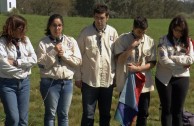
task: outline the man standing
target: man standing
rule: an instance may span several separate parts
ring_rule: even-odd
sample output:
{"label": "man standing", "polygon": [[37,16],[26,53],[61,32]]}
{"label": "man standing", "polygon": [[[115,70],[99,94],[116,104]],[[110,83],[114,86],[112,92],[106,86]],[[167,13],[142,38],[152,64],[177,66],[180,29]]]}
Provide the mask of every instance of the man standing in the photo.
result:
{"label": "man standing", "polygon": [[137,123],[136,126],[146,126],[146,123],[148,115],[148,111],[150,100],[150,91],[154,91],[154,85],[153,87],[154,82],[152,78],[151,72],[150,69],[154,67],[156,63],[156,52],[155,45],[153,39],[145,34],[146,31],[148,27],[148,23],[146,18],[139,16],[134,19],[133,28],[132,32],[122,34],[117,40],[115,43],[114,50],[118,60],[117,62],[117,66],[116,79],[117,88],[121,93],[128,75],[128,73],[141,73],[146,76],[145,77],[145,84],[143,88],[140,96],[139,99],[137,119]]}
{"label": "man standing", "polygon": [[81,88],[82,94],[82,100],[83,112],[82,117],[81,126],[94,126],[94,118],[96,105],[98,101],[99,112],[100,116],[100,126],[110,126],[110,112],[112,100],[113,86],[113,80],[115,72],[115,63],[113,51],[113,47],[114,43],[118,36],[117,31],[112,27],[107,24],[109,17],[109,13],[107,5],[97,4],[94,9],[93,15],[94,17],[94,22],[90,25],[83,29],[80,34],[77,41],[82,55],[83,60],[82,65],[76,72],[75,77],[75,83],[77,87]]}

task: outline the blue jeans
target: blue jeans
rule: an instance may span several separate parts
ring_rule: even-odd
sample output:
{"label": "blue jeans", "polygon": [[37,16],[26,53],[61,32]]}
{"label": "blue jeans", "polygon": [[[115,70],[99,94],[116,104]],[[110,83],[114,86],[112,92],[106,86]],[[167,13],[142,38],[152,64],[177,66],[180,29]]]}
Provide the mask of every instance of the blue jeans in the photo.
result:
{"label": "blue jeans", "polygon": [[44,126],[54,126],[55,124],[55,116],[57,112],[58,120],[58,126],[68,126],[68,121],[69,123],[68,116],[69,110],[71,103],[72,98],[73,88],[72,80],[55,80],[47,78],[41,78],[40,86],[40,90],[42,97],[44,101],[45,110],[44,121]]}
{"label": "blue jeans", "polygon": [[5,126],[28,126],[28,111],[29,107],[30,89],[30,81],[28,76],[27,78],[23,79],[14,79],[0,78],[0,95],[6,117],[5,122]]}
{"label": "blue jeans", "polygon": [[110,117],[111,119],[110,112],[112,100],[113,86],[113,85],[107,88],[101,87],[98,88],[92,87],[84,83],[82,85],[82,102],[83,112],[82,117],[81,126],[93,126],[94,124],[94,118],[96,106],[96,105],[98,101],[98,105],[100,117],[100,126],[110,126]]}

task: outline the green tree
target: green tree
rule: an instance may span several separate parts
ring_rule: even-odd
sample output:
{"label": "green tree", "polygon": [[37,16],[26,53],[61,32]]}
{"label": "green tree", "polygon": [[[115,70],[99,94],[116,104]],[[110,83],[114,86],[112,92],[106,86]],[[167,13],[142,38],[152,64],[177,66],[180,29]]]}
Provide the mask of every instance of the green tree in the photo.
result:
{"label": "green tree", "polygon": [[16,6],[17,8],[20,12],[25,14],[26,13],[30,13],[31,12],[30,1],[31,0],[16,0]]}
{"label": "green tree", "polygon": [[71,10],[73,9],[72,5],[72,1],[70,0],[17,0],[17,8],[19,8],[20,12],[25,13],[30,13],[42,15],[49,15],[54,13],[58,13],[62,15],[68,15]]}
{"label": "green tree", "polygon": [[62,15],[75,16],[80,15],[78,16],[91,17],[93,14],[93,8],[96,3],[104,3],[109,6],[110,12],[110,16],[112,17],[129,18],[133,18],[139,15],[144,16],[148,18],[171,18],[177,14],[182,13],[193,15],[194,15],[194,0],[17,0],[17,8],[20,12],[21,13],[29,13],[43,15],[49,15],[54,13],[58,13]]}
{"label": "green tree", "polygon": [[80,16],[89,17],[93,16],[93,8],[95,4],[101,3],[105,4],[109,6],[109,4],[113,1],[109,0],[75,0],[75,6],[76,14]]}
{"label": "green tree", "polygon": [[183,11],[182,1],[181,3],[181,1],[173,0],[162,0],[162,5],[161,6],[163,11],[162,12],[162,18],[170,18]]}
{"label": "green tree", "polygon": [[75,10],[76,9],[77,10],[77,14],[81,16],[88,17],[88,16],[92,16],[93,11],[93,7],[95,3],[95,1],[93,0],[76,0]]}
{"label": "green tree", "polygon": [[182,1],[174,0],[125,0],[121,1],[119,0],[116,0],[112,1],[110,5],[111,5],[111,10],[114,10],[115,13],[121,17],[131,17],[133,18],[139,15],[145,16],[149,18],[168,18],[172,17],[178,13],[182,12],[183,11],[183,7],[182,3],[183,3]]}
{"label": "green tree", "polygon": [[129,11],[133,10],[128,8],[131,8],[133,4],[134,3],[132,2],[136,0],[122,0],[123,1],[117,0],[113,0],[115,1],[111,1],[110,4],[110,10],[116,14],[114,15],[117,15],[119,17],[129,17],[130,16],[130,12]]}

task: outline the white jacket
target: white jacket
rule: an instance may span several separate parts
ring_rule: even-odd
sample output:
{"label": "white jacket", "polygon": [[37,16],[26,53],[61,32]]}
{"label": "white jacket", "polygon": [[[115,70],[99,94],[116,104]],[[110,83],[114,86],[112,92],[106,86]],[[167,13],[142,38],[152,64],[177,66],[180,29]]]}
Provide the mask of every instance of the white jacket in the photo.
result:
{"label": "white jacket", "polygon": [[49,37],[49,36],[42,38],[36,51],[38,59],[38,65],[40,69],[40,74],[41,78],[45,78],[62,79],[73,79],[73,76],[75,72],[76,67],[80,65],[82,61],[82,58],[76,40],[72,37],[64,35],[63,34],[62,47],[64,51],[64,55],[62,57],[61,55],[61,60],[59,61],[58,55],[54,48],[55,46],[55,45]]}
{"label": "white jacket", "polygon": [[[141,43],[138,47],[139,51],[139,60],[142,61],[141,65],[145,65],[147,62],[152,61],[156,61],[156,50],[154,42],[154,40],[150,37],[146,35],[145,34],[141,40],[140,39]],[[135,59],[135,54],[133,49],[131,56],[127,58],[131,60],[123,62],[125,63],[117,62],[116,67],[116,81],[117,89],[120,93],[121,92],[123,88],[128,74],[127,63],[133,63]],[[115,43],[114,50],[116,55],[124,52],[130,45],[133,42],[134,38],[132,34],[133,33],[125,33],[121,35],[118,38]],[[153,91],[154,89],[154,82],[152,78],[152,75],[150,70],[146,71],[141,73],[145,74],[146,80],[144,87],[143,86],[142,92],[146,92]]]}
{"label": "white jacket", "polygon": [[[6,41],[4,37],[1,37],[0,40],[0,76],[2,78],[13,78],[22,79],[26,78],[30,73],[31,75],[31,67],[37,63],[37,57],[35,53],[32,45],[28,37],[25,38],[26,43],[19,42],[19,46],[21,54],[21,59],[17,59],[17,55],[16,48],[12,43],[9,48],[6,44]],[[17,68],[16,66],[14,66],[10,65],[8,61],[8,57],[9,58],[16,60],[17,60],[18,64]]]}
{"label": "white jacket", "polygon": [[165,36],[160,39],[158,47],[158,61],[156,69],[156,75],[157,79],[159,79],[163,84],[167,86],[172,76],[173,77],[189,77],[190,75],[189,68],[185,67],[186,66],[191,65],[194,61],[193,51],[193,47],[192,42],[189,42],[189,52],[184,54],[185,53],[182,53],[178,55],[176,54],[175,49],[172,44],[171,44],[167,38],[167,36]]}
{"label": "white jacket", "polygon": [[103,36],[101,39],[101,43],[102,55],[100,55],[100,52],[98,46],[98,34],[99,34],[93,26],[94,25],[89,25],[82,30],[77,40],[82,56],[83,60],[82,65],[78,69],[75,74],[75,80],[81,80],[89,85],[93,87],[108,87],[113,84],[113,80],[115,73],[115,61],[114,57],[113,50],[114,43],[118,36],[116,29],[111,26],[107,25],[105,31],[103,32]]}

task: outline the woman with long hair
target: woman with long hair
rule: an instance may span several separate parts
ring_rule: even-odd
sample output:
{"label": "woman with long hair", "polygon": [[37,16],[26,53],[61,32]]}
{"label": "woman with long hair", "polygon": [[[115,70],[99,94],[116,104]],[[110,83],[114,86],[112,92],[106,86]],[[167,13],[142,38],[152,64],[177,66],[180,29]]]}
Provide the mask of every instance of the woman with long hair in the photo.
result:
{"label": "woman with long hair", "polygon": [[193,53],[193,47],[192,43],[189,38],[188,33],[188,26],[186,21],[184,17],[180,16],[175,16],[177,17],[173,18],[169,26],[168,34],[162,37],[161,38],[159,42],[158,49],[158,63],[156,69],[156,76],[155,81],[159,96],[162,108],[161,122],[162,126],[182,126],[182,113],[185,100],[188,91],[189,83],[189,75],[190,77],[189,66],[194,62]]}
{"label": "woman with long hair", "polygon": [[25,35],[27,27],[27,23],[26,19],[21,16],[17,15],[11,15],[6,21],[4,27],[3,25],[3,30],[0,37],[0,88],[0,94],[1,100],[3,104],[4,110],[6,116],[5,121],[5,126],[28,126],[28,111],[29,107],[30,89],[30,83],[29,76],[31,73],[31,67],[37,63],[37,58],[32,45],[28,37]]}

